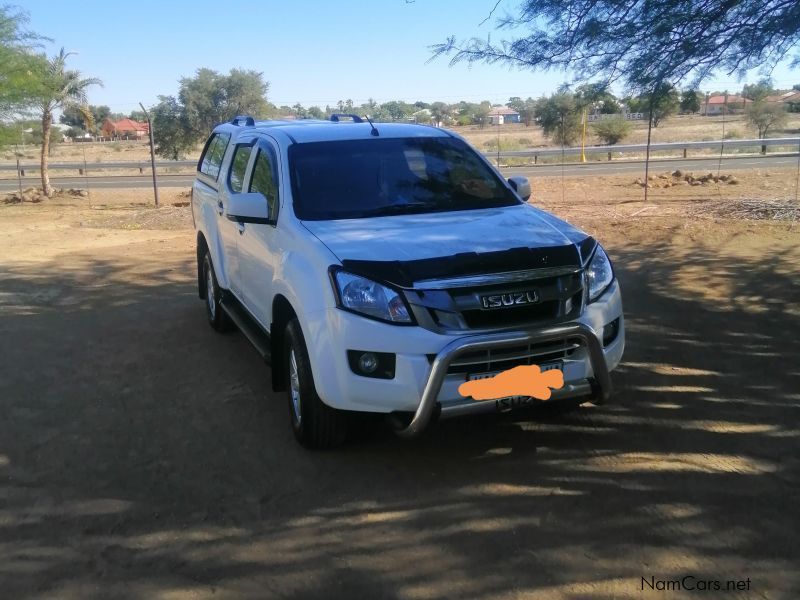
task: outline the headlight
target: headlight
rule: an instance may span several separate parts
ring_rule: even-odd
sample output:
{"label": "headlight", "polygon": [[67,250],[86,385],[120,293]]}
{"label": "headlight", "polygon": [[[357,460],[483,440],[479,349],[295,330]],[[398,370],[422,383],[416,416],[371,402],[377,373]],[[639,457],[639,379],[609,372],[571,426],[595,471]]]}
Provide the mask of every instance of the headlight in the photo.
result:
{"label": "headlight", "polygon": [[334,280],[341,306],[358,313],[381,320],[398,323],[411,323],[412,321],[405,304],[400,295],[392,289],[368,279],[339,270],[334,272]]}
{"label": "headlight", "polygon": [[613,281],[614,277],[612,266],[608,257],[601,246],[598,244],[593,257],[586,271],[588,281],[589,297],[589,302],[593,301],[599,297]]}

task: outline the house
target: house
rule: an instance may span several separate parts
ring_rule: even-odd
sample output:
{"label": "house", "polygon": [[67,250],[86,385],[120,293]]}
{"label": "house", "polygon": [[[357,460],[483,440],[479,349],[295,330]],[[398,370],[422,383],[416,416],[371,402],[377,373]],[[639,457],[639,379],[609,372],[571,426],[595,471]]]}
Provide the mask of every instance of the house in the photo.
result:
{"label": "house", "polygon": [[790,91],[779,92],[773,95],[768,96],[765,98],[766,102],[779,103],[783,104],[785,108],[791,112],[800,112],[800,90],[788,90]]}
{"label": "house", "polygon": [[707,97],[706,102],[702,105],[700,113],[707,116],[711,116],[741,112],[745,109],[747,105],[751,104],[752,100],[733,94],[726,95],[715,95]]}
{"label": "house", "polygon": [[101,129],[102,135],[105,137],[117,139],[123,138],[126,139],[143,139],[149,132],[148,124],[134,121],[128,118],[124,118],[115,122],[108,118],[104,122]]}
{"label": "house", "polygon": [[516,111],[506,106],[494,106],[488,114],[487,116],[489,124],[494,125],[500,125],[510,123],[520,123],[520,114]]}

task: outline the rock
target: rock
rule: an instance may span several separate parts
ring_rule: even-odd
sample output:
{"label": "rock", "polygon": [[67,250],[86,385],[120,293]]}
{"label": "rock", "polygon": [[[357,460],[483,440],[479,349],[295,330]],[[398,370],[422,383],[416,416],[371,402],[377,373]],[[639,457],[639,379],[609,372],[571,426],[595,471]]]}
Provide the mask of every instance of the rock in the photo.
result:
{"label": "rock", "polygon": [[79,190],[79,195],[82,197],[88,197],[89,195],[88,191],[83,189]]}
{"label": "rock", "polygon": [[728,180],[730,176],[724,174],[719,176],[719,181],[726,181]]}
{"label": "rock", "polygon": [[693,186],[701,186],[702,184],[702,182],[698,180],[694,180],[688,183]]}
{"label": "rock", "polygon": [[639,186],[644,186],[644,182],[643,179],[639,178],[637,178],[634,183]]}
{"label": "rock", "polygon": [[672,176],[676,178],[680,178],[683,177],[683,172],[680,170],[675,170],[672,174]]}
{"label": "rock", "polygon": [[648,177],[648,181],[654,181],[656,178],[656,176],[654,175],[649,175]]}
{"label": "rock", "polygon": [[692,173],[687,173],[684,175],[684,179],[687,181],[691,182],[694,178]]}
{"label": "rock", "polygon": [[734,177],[735,176],[730,176],[727,181],[727,183],[733,185],[737,185],[739,184],[739,180]]}

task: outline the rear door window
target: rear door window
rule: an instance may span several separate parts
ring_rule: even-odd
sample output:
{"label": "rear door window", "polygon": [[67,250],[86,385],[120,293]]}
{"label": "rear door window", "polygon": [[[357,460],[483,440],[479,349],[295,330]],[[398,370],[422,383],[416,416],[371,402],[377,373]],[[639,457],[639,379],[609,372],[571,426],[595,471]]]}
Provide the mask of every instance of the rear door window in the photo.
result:
{"label": "rear door window", "polygon": [[242,191],[246,172],[252,151],[252,145],[239,145],[235,149],[231,163],[229,179],[230,186],[233,191],[238,193]]}
{"label": "rear door window", "polygon": [[264,148],[259,148],[258,153],[253,168],[249,188],[249,192],[261,192],[267,199],[270,211],[270,215],[275,215],[279,204],[279,195],[278,176],[275,159],[271,152]]}
{"label": "rear door window", "polygon": [[199,171],[204,174],[210,177],[216,181],[218,178],[222,161],[230,139],[230,134],[226,133],[216,133],[210,139],[205,148],[199,164]]}

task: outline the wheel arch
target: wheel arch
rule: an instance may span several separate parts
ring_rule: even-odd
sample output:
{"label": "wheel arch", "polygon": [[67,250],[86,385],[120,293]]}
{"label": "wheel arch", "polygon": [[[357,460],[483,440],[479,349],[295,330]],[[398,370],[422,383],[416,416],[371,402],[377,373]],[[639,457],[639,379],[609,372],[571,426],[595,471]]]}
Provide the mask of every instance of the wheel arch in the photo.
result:
{"label": "wheel arch", "polygon": [[200,299],[206,299],[207,293],[205,279],[203,276],[203,258],[208,251],[208,246],[204,234],[198,230],[196,243],[197,269],[198,294]]}
{"label": "wheel arch", "polygon": [[286,373],[284,353],[284,337],[287,324],[293,319],[297,318],[297,314],[288,299],[283,294],[277,294],[273,300],[272,309],[272,322],[270,326],[270,336],[271,354],[272,386],[273,391],[282,391],[286,389]]}

